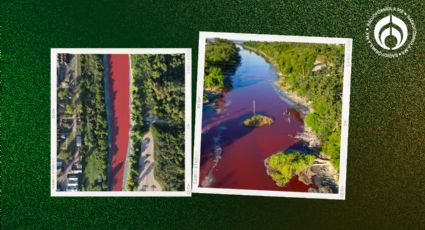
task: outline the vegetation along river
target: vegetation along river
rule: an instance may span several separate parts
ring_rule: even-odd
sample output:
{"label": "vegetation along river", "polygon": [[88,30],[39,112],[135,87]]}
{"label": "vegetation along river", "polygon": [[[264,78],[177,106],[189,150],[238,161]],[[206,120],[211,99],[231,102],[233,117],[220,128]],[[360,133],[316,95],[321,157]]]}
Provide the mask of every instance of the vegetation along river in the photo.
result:
{"label": "vegetation along river", "polygon": [[[271,155],[277,152],[303,148],[302,143],[294,137],[304,130],[304,121],[294,105],[281,91],[275,84],[278,79],[278,75],[274,66],[257,54],[239,46],[239,54],[241,58],[235,72],[230,77],[232,88],[215,101],[204,105],[203,112],[201,158],[200,186],[205,187],[243,189],[291,191],[304,192],[315,185],[306,185],[298,180],[296,175],[283,187],[278,187],[271,177],[267,175],[264,160]],[[257,128],[251,128],[243,125],[243,121],[253,114],[254,104],[256,114],[266,115],[274,120],[272,124]]]}

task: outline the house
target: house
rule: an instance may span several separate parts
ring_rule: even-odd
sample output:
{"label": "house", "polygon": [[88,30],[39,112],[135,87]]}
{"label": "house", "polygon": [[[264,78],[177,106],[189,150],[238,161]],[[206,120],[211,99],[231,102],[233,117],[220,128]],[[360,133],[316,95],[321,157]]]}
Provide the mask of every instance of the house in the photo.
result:
{"label": "house", "polygon": [[68,183],[78,183],[78,177],[68,177]]}
{"label": "house", "polygon": [[78,175],[74,174],[68,174],[67,177],[67,191],[73,191],[77,188],[79,183],[78,184],[79,180]]}
{"label": "house", "polygon": [[68,187],[71,186],[76,186],[77,188],[78,184],[78,180],[69,180],[68,178],[68,184],[67,182]]}
{"label": "house", "polygon": [[68,179],[74,180],[78,180],[78,175],[77,174],[69,173],[67,176]]}

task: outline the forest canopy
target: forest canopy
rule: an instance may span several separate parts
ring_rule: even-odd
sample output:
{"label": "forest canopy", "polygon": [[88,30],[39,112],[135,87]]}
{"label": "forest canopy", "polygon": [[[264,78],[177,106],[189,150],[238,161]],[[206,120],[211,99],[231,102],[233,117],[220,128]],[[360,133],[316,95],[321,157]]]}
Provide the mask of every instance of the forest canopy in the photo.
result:
{"label": "forest canopy", "polygon": [[205,89],[212,91],[220,91],[224,89],[225,85],[225,77],[226,73],[234,69],[240,58],[239,55],[239,50],[234,43],[228,40],[216,38],[211,40],[207,40],[205,54],[205,64],[204,85]]}
{"label": "forest canopy", "polygon": [[137,184],[138,172],[137,173],[139,157],[141,153],[138,147],[143,136],[146,132],[151,131],[154,139],[154,148],[155,166],[154,175],[156,180],[160,183],[163,190],[168,191],[179,191],[184,190],[184,128],[185,70],[185,58],[183,54],[141,54],[139,55],[131,55],[133,79],[131,91],[132,97],[132,111],[131,116],[134,124],[131,134],[131,165],[129,180],[127,187],[128,190],[133,190]]}
{"label": "forest canopy", "polygon": [[[81,87],[81,91],[80,95],[82,104],[81,108],[82,112],[81,117],[83,140],[84,144],[81,149],[81,153],[83,157],[83,176],[82,189],[88,191],[96,191],[107,190],[107,185],[108,147],[108,126],[106,114],[103,67],[101,55],[80,55],[81,75],[81,79],[80,83]],[[98,178],[102,178],[102,184],[98,183]]]}

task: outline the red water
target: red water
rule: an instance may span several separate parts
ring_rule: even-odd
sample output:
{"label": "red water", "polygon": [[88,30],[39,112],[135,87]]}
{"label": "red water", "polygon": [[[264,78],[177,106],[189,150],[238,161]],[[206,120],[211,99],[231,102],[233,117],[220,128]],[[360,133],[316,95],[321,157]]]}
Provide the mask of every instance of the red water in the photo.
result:
{"label": "red water", "polygon": [[[232,78],[233,88],[214,103],[203,107],[203,119],[201,155],[200,186],[206,187],[223,188],[265,190],[296,191],[305,192],[313,185],[308,186],[298,181],[296,175],[283,187],[278,187],[267,173],[264,164],[265,159],[276,152],[302,148],[302,143],[293,137],[298,133],[302,132],[304,123],[299,113],[294,109],[292,104],[282,99],[282,95],[274,85],[277,77],[274,67],[254,53],[241,49],[241,62]],[[274,124],[253,129],[243,126],[243,121],[253,113],[253,101],[255,101],[256,113],[266,115],[274,119]]]}
{"label": "red water", "polygon": [[110,56],[110,106],[113,119],[112,124],[112,159],[110,180],[112,191],[122,191],[123,187],[123,177],[128,146],[129,140],[130,121],[129,100],[129,55],[114,54]]}

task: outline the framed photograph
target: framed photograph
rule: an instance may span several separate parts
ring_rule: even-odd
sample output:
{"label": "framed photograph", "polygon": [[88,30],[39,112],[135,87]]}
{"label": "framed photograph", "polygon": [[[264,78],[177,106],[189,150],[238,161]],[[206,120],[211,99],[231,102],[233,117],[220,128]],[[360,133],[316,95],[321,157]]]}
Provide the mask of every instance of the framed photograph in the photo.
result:
{"label": "framed photograph", "polygon": [[229,33],[200,32],[199,42],[198,75],[196,105],[193,181],[193,192],[201,193],[331,199],[345,199],[346,183],[348,130],[352,40],[347,38],[309,37]]}
{"label": "framed photograph", "polygon": [[191,196],[191,49],[59,49],[53,48],[51,52],[51,196]]}

